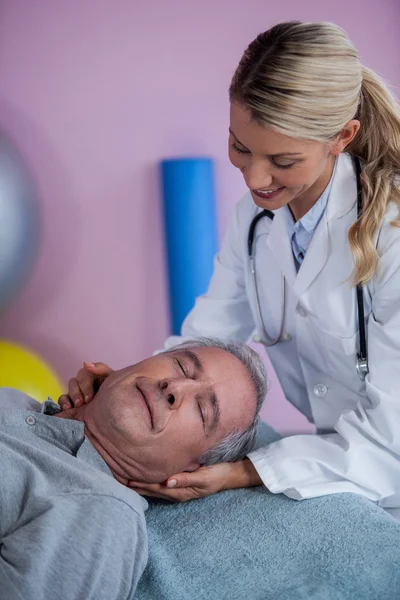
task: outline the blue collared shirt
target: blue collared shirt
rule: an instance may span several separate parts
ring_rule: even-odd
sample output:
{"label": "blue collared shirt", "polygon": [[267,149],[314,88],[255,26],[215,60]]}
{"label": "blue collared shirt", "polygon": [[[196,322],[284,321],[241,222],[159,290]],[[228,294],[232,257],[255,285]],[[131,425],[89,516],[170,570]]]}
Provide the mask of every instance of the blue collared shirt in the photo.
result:
{"label": "blue collared shirt", "polygon": [[336,162],[335,164],[331,178],[327,186],[321,196],[308,212],[298,221],[294,222],[293,217],[288,206],[286,206],[288,231],[291,241],[292,249],[296,264],[297,271],[298,270],[310,245],[312,238],[322,218],[328,202],[336,170]]}

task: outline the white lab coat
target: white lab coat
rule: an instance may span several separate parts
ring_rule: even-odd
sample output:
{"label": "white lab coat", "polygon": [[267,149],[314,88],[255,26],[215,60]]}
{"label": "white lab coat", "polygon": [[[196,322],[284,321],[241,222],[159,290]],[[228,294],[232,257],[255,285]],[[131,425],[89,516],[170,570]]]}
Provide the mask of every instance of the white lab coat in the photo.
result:
{"label": "white lab coat", "polygon": [[[253,452],[249,456],[267,488],[274,493],[283,493],[292,498],[302,499],[340,492],[355,492],[377,502],[384,507],[400,507],[400,229],[389,225],[397,215],[397,208],[391,204],[376,240],[380,260],[376,274],[364,290],[364,297],[369,359],[369,376],[362,382],[356,370],[356,354],[358,347],[358,318],[355,289],[348,280],[354,268],[347,233],[357,214],[355,171],[349,154],[340,154],[328,204],[297,274],[283,210],[276,210],[274,221],[264,217],[257,226],[255,239],[257,274],[263,319],[270,337],[275,337],[279,330],[282,308],[281,273],[285,275],[288,291],[285,328],[292,338],[267,350],[287,399],[320,429],[336,431],[326,435],[294,435]],[[215,263],[215,269],[207,294],[199,298],[182,326],[183,337],[213,336],[246,341],[256,330],[262,338],[262,331],[258,318],[247,248],[248,229],[253,216],[261,210],[253,202],[249,193],[237,205]],[[166,343],[167,348],[175,344],[182,338],[170,337]]]}

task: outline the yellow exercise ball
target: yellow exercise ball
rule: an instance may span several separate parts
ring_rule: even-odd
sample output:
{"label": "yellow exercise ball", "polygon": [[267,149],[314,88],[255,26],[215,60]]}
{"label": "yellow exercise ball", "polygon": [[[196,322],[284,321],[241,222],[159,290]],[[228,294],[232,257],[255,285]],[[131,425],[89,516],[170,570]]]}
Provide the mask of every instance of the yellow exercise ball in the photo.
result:
{"label": "yellow exercise ball", "polygon": [[0,387],[8,387],[15,388],[27,394],[41,403],[51,397],[56,403],[59,396],[65,392],[65,387],[61,380],[51,367],[42,358],[31,351],[27,348],[9,341],[0,339]]}

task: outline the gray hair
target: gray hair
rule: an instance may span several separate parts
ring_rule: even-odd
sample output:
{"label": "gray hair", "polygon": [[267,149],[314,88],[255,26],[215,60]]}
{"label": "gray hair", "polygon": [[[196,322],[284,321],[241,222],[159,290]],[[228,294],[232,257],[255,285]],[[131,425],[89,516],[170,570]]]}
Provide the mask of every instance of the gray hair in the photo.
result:
{"label": "gray hair", "polygon": [[259,421],[259,415],[268,387],[265,367],[259,355],[245,343],[233,341],[225,341],[221,339],[205,337],[187,340],[165,352],[172,352],[181,349],[194,349],[200,347],[214,347],[228,352],[240,360],[248,372],[256,394],[256,410],[250,426],[246,429],[233,431],[212,448],[206,451],[199,459],[201,465],[207,466],[222,462],[233,462],[243,459],[253,449],[256,438]]}

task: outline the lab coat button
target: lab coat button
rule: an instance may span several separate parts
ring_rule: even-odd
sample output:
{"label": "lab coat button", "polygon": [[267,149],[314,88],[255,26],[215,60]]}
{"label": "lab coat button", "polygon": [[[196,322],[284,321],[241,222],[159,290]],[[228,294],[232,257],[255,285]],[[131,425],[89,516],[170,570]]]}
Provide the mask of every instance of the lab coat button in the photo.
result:
{"label": "lab coat button", "polygon": [[25,420],[27,424],[31,426],[36,424],[36,419],[32,416],[27,416]]}
{"label": "lab coat button", "polygon": [[290,341],[292,338],[291,334],[287,333],[283,333],[281,339],[283,341]]}
{"label": "lab coat button", "polygon": [[327,393],[328,390],[326,386],[322,384],[319,384],[315,386],[313,390],[314,395],[320,398],[324,397]]}

